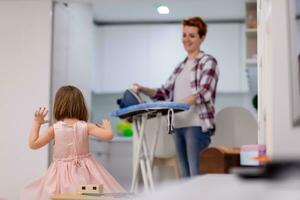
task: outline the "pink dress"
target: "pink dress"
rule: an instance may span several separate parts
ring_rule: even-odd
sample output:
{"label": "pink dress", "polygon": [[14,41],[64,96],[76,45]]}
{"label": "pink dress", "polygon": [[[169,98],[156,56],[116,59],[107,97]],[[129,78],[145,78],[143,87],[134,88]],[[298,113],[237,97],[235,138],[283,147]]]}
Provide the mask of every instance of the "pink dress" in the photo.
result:
{"label": "pink dress", "polygon": [[83,121],[79,121],[70,126],[64,122],[60,121],[54,124],[55,144],[53,150],[53,161],[44,176],[28,184],[21,192],[21,200],[49,200],[51,195],[51,194],[72,193],[78,192],[81,184],[102,184],[105,193],[109,193],[126,192],[122,187],[103,166],[96,161],[89,152],[89,145],[87,123]]}

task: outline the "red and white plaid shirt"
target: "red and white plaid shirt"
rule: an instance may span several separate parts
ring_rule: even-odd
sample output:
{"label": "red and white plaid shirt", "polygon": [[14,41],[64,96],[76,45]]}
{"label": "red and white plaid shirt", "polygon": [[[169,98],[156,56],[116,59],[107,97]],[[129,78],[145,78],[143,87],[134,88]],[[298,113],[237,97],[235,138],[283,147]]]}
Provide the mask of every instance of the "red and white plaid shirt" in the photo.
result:
{"label": "red and white plaid shirt", "polygon": [[[212,56],[201,51],[196,60],[196,65],[192,68],[190,76],[190,86],[193,92],[196,97],[196,104],[200,107],[198,115],[200,119],[204,121],[209,129],[215,129],[215,106],[214,108],[216,94],[217,82],[218,84],[219,71],[217,65],[217,60]],[[175,82],[177,77],[183,69],[185,63],[187,59],[187,57],[184,61],[180,62],[166,82],[161,88],[157,88],[157,94],[151,99],[158,100],[165,100],[174,101],[174,90]]]}

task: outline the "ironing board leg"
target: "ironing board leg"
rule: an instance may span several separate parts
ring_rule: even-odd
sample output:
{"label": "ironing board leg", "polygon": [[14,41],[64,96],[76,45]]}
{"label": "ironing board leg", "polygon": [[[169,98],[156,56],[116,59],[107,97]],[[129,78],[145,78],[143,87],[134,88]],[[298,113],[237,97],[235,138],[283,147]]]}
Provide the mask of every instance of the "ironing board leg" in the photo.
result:
{"label": "ironing board leg", "polygon": [[149,188],[147,173],[145,165],[145,162],[142,158],[140,161],[140,164],[142,175],[144,186],[145,191],[148,192],[149,190]]}
{"label": "ironing board leg", "polygon": [[[142,146],[144,138],[145,128],[147,117],[147,115],[145,114],[140,117],[134,117],[133,120],[133,124],[135,129],[136,139],[136,143],[137,141],[136,147],[134,144],[133,159],[134,157],[133,170],[133,175],[131,187],[131,192],[136,192],[136,188],[138,184],[138,178],[139,170],[141,166],[141,162],[140,161],[144,159],[144,154]],[[144,183],[145,185],[145,180]]]}
{"label": "ironing board leg", "polygon": [[147,170],[148,174],[147,172],[149,182],[150,188],[152,191],[154,188],[154,183],[153,179],[152,168],[150,163],[149,156],[146,160],[146,164]]}
{"label": "ironing board leg", "polygon": [[150,157],[150,161],[151,167],[152,169],[153,161],[153,160],[157,144],[159,131],[160,131],[161,119],[162,114],[160,113],[158,113],[156,117],[157,119],[157,123],[158,121],[157,127],[154,133],[154,137],[153,142],[151,148]]}
{"label": "ironing board leg", "polygon": [[[133,167],[132,182],[130,192],[136,192],[137,183],[138,169],[139,153],[137,150],[137,146],[134,142],[133,147]],[[134,118],[133,121],[133,126],[135,134],[133,136],[135,141],[138,141],[138,132],[137,123],[137,119]]]}
{"label": "ironing board leg", "polygon": [[147,181],[149,182],[150,188],[150,189],[154,189],[154,184],[153,179],[152,170],[150,162],[149,149],[147,143],[148,142],[147,139],[146,135],[144,136],[143,145],[143,150],[145,157],[144,155],[145,160],[146,168]]}
{"label": "ironing board leg", "polygon": [[138,182],[139,169],[141,169],[141,173],[143,181],[145,191],[153,190],[154,188],[154,184],[152,171],[152,167],[153,159],[157,142],[159,129],[160,129],[161,114],[160,112],[157,116],[158,120],[158,124],[157,128],[154,133],[154,141],[152,142],[151,149],[148,148],[147,138],[145,134],[145,124],[146,126],[147,115],[145,114],[141,116],[137,117],[135,117],[133,121],[133,125],[135,130],[135,138],[136,144],[134,144],[133,159],[134,159],[133,172],[133,176],[131,188],[131,192],[136,192],[137,188]]}

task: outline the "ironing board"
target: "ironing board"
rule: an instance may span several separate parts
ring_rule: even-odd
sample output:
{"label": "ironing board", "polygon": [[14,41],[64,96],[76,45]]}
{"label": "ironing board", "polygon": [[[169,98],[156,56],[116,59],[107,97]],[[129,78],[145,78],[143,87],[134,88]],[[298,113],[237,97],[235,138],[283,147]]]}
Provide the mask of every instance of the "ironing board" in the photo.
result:
{"label": "ironing board", "polygon": [[[168,125],[168,130],[172,131],[172,121],[174,113],[190,109],[189,108],[189,104],[180,103],[172,102],[162,102],[142,103],[117,110],[112,113],[112,116],[118,117],[122,119],[128,119],[132,120],[135,135],[134,133],[133,137],[136,144],[134,147],[133,154],[133,175],[131,187],[131,192],[137,192],[139,169],[141,172],[142,178],[145,191],[153,190],[154,188],[153,178],[152,171],[152,165],[156,146],[157,142],[158,134],[160,127],[161,116],[168,115],[169,122]],[[145,128],[147,119],[157,117],[159,124],[153,132],[154,139],[152,145],[148,146],[147,139],[145,135]]]}

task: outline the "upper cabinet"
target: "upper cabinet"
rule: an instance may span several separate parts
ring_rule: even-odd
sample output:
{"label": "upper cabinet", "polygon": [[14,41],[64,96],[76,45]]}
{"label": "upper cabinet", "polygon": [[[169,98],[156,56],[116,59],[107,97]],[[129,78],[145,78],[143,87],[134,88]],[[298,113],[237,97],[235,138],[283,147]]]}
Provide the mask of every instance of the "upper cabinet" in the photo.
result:
{"label": "upper cabinet", "polygon": [[168,25],[123,25],[115,26],[102,26],[96,29],[97,34],[96,41],[96,49],[97,55],[96,64],[94,68],[92,90],[97,93],[115,93],[122,92],[131,86],[135,82],[151,87],[158,87],[165,82],[177,63],[185,56],[184,51],[180,45],[181,44],[180,40],[181,36],[180,31],[180,26],[176,27]]}
{"label": "upper cabinet", "polygon": [[147,72],[146,74],[147,64],[147,54],[145,51],[147,48],[147,33],[144,26],[136,26],[129,28],[126,26],[106,26],[97,29],[96,46],[96,64],[93,76],[93,91],[99,93],[110,93],[123,91],[131,86],[135,82],[146,84]]}
{"label": "upper cabinet", "polygon": [[[95,93],[117,93],[122,92],[131,86],[135,82],[151,87],[158,87],[165,83],[178,63],[186,57],[186,53],[181,42],[182,32],[182,28],[180,24],[168,24],[136,25],[118,25],[100,26],[96,27],[96,60],[92,76],[92,88]],[[218,92],[247,92],[248,88],[245,69],[243,63],[244,35],[244,25],[241,23],[218,23],[214,24],[208,24],[208,34],[204,42],[201,47],[202,50],[216,57],[220,71],[220,75],[218,87]]]}
{"label": "upper cabinet", "polygon": [[243,61],[244,53],[243,48],[244,50],[244,24],[238,23],[230,23],[226,24],[222,23],[214,24],[208,24],[208,33],[204,42],[202,45],[202,49],[206,52],[212,55],[217,59],[218,63],[218,67],[220,72],[218,85],[217,88],[217,92],[226,93],[243,93],[248,92],[249,88],[248,87],[247,79],[244,62]]}

